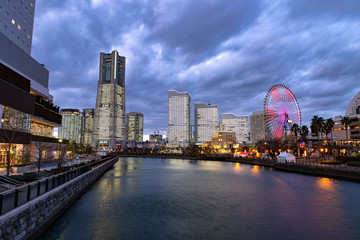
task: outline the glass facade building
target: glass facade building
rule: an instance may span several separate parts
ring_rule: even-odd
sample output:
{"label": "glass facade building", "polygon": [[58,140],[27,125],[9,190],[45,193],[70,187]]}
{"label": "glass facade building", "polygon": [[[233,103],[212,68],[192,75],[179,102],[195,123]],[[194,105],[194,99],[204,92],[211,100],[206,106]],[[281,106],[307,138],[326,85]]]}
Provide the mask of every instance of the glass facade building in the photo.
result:
{"label": "glass facade building", "polygon": [[169,90],[168,93],[168,134],[167,134],[169,146],[172,147],[187,147],[191,140],[191,108],[190,106],[191,102],[191,98],[189,93],[185,92],[178,92],[175,90]]}

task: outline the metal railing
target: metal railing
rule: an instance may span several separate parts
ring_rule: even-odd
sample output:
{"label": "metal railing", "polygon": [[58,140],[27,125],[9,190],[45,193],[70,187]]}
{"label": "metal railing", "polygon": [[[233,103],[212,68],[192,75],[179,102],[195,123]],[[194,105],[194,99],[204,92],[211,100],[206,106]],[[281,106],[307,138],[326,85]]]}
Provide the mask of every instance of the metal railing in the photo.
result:
{"label": "metal railing", "polygon": [[110,156],[94,162],[87,164],[83,166],[73,169],[67,171],[59,174],[44,178],[37,181],[26,184],[0,193],[0,215],[9,212],[17,207],[22,205],[45,193],[50,191],[76,178],[106,162],[110,160],[114,160],[118,156]]}

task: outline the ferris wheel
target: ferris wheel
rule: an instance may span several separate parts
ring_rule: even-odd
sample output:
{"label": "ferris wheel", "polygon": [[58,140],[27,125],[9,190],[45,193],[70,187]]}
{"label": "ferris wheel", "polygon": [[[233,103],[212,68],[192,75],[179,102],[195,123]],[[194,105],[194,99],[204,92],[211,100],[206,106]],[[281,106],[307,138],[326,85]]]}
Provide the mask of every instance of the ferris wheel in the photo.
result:
{"label": "ferris wheel", "polygon": [[280,84],[278,84],[271,87],[267,93],[265,98],[264,105],[264,115],[265,129],[271,136],[276,138],[280,138],[285,135],[290,131],[292,124],[296,124],[301,125],[301,113],[299,105],[295,96],[289,88]]}

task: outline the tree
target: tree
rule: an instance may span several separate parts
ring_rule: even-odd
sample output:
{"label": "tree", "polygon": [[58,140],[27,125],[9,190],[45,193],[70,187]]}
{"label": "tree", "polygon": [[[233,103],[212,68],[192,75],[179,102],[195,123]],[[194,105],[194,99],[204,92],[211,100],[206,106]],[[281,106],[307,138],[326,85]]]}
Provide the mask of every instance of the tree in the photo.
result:
{"label": "tree", "polygon": [[295,124],[292,125],[291,130],[294,133],[295,137],[296,149],[298,153],[298,156],[300,156],[300,151],[298,145],[298,136],[300,132],[300,127],[299,125],[295,123]]}
{"label": "tree", "polygon": [[61,169],[66,161],[67,150],[66,145],[61,143],[57,143],[56,147],[55,148],[56,152],[57,150],[58,155],[56,159],[55,160],[57,163],[57,168],[60,169]]}
{"label": "tree", "polygon": [[12,128],[8,129],[0,128],[0,138],[1,148],[5,150],[6,157],[5,161],[6,169],[6,175],[8,176],[10,175],[11,163],[14,158],[15,154],[14,150],[16,146],[17,143],[21,142],[21,141],[24,136],[20,133],[16,131]]}
{"label": "tree", "polygon": [[345,126],[346,135],[346,139],[348,143],[348,128],[350,124],[350,118],[345,116],[343,117],[341,117],[341,124]]}
{"label": "tree", "polygon": [[42,142],[35,142],[35,144],[34,144],[36,148],[37,152],[34,156],[37,163],[38,172],[39,170],[40,172],[41,164],[42,160],[43,160],[42,156],[43,154],[43,150],[44,152],[47,148],[46,143]]}
{"label": "tree", "polygon": [[[305,154],[307,150],[306,151],[306,147],[308,140],[309,128],[305,125],[304,125],[300,128],[300,132],[301,142],[302,140],[305,144]],[[309,154],[306,155],[309,156]]]}
{"label": "tree", "polygon": [[332,118],[328,118],[330,119],[326,119],[326,121],[324,123],[324,129],[326,136],[327,144],[328,154],[327,154],[329,159],[329,151],[330,153],[329,145],[328,134],[331,133],[332,142],[331,140],[332,143],[333,141],[333,137],[332,130],[335,124]]}
{"label": "tree", "polygon": [[321,138],[323,138],[322,133],[323,135],[324,123],[324,119],[322,117],[318,117],[318,115],[315,115],[311,120],[311,127],[310,125],[311,131],[312,133],[316,133],[317,137],[317,141],[319,144],[318,148],[320,148],[319,138],[319,134],[321,134]]}
{"label": "tree", "polygon": [[[348,144],[348,128],[350,124],[350,118],[345,116],[343,117],[341,117],[341,124],[345,126],[346,137],[346,141]],[[346,150],[347,151],[348,151],[347,147]]]}

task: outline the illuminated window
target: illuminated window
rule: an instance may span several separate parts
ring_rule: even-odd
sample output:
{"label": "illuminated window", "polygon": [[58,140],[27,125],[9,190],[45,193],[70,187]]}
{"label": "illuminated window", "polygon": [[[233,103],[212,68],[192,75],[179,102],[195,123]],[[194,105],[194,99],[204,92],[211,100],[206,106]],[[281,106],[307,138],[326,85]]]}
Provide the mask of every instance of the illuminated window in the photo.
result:
{"label": "illuminated window", "polygon": [[15,24],[15,20],[13,18],[12,20],[12,24]]}
{"label": "illuminated window", "polygon": [[27,36],[30,40],[30,34],[27,34]]}
{"label": "illuminated window", "polygon": [[31,7],[33,7],[33,2],[30,3]]}
{"label": "illuminated window", "polygon": [[18,26],[17,26],[20,31],[21,29],[21,27],[19,23]]}

